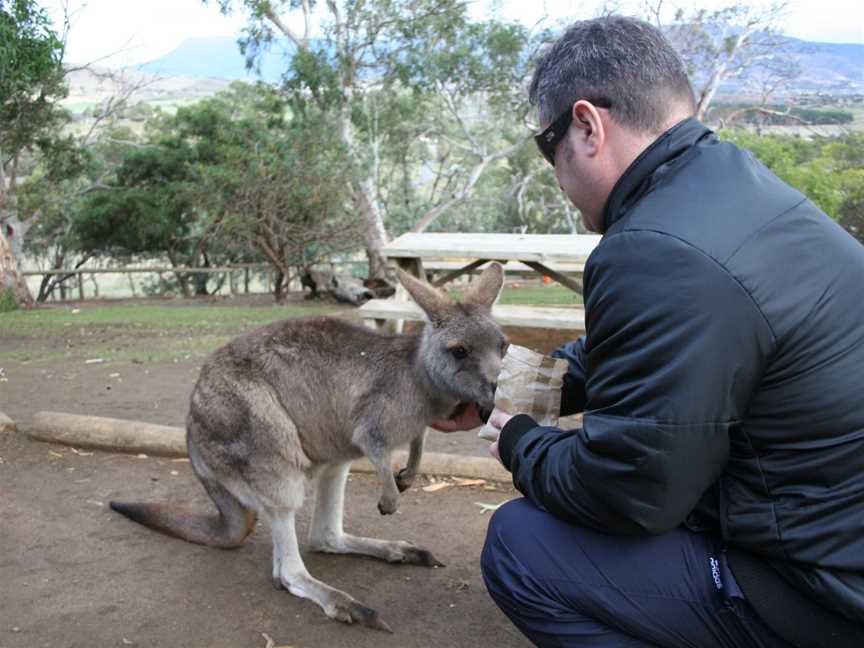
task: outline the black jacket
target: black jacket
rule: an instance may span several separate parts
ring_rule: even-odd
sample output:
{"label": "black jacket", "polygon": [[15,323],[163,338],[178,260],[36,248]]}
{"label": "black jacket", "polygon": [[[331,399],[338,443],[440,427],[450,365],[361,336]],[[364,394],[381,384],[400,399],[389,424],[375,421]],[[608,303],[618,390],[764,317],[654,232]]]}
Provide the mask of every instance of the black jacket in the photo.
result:
{"label": "black jacket", "polygon": [[585,412],[580,430],[540,427],[527,415],[514,416],[501,433],[500,452],[517,488],[534,503],[560,517],[615,534],[663,533],[685,522],[713,529],[729,544],[763,556],[796,588],[845,617],[864,624],[864,248],[802,195],[777,178],[747,152],[722,141],[696,120],[688,119],[664,134],[633,163],[616,185],[605,208],[605,235],[585,266],[584,287],[587,335],[556,353],[570,361],[561,413]]}

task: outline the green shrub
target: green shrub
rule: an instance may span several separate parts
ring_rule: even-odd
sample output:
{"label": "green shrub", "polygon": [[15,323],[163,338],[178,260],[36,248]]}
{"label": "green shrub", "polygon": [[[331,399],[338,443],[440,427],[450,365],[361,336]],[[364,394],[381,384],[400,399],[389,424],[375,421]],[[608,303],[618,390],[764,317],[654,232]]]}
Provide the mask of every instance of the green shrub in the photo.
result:
{"label": "green shrub", "polygon": [[0,313],[15,311],[18,307],[18,303],[13,290],[10,288],[0,288]]}

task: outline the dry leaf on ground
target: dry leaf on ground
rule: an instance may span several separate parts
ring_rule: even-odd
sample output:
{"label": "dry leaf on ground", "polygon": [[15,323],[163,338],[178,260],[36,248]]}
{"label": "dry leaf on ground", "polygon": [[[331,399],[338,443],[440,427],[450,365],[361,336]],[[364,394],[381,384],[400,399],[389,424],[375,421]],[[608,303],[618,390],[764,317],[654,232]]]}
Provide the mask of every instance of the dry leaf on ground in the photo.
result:
{"label": "dry leaf on ground", "polygon": [[454,484],[447,482],[440,482],[434,483],[429,485],[422,488],[423,491],[428,492],[434,492],[453,486]]}
{"label": "dry leaf on ground", "polygon": [[482,515],[486,513],[495,511],[506,502],[504,502],[497,504],[492,504],[479,502],[475,502],[475,505],[481,509],[480,514]]}
{"label": "dry leaf on ground", "polygon": [[455,478],[455,484],[462,487],[471,486],[480,486],[486,484],[486,480],[482,479],[467,479]]}
{"label": "dry leaf on ground", "polygon": [[274,640],[266,633],[261,633],[265,639],[266,643],[265,648],[293,648],[293,646],[285,645],[276,645]]}

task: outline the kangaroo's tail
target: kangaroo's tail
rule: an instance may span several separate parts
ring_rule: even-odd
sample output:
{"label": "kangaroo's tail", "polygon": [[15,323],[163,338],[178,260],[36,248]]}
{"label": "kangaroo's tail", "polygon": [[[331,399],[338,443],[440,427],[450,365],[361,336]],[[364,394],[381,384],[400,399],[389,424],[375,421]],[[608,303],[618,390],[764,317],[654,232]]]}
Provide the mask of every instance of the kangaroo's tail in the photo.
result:
{"label": "kangaroo's tail", "polygon": [[245,507],[221,485],[211,480],[201,480],[217,507],[219,514],[209,516],[192,513],[162,504],[150,503],[131,503],[115,501],[110,502],[111,508],[138,523],[166,534],[194,543],[223,548],[237,548],[253,530],[257,519],[256,512]]}

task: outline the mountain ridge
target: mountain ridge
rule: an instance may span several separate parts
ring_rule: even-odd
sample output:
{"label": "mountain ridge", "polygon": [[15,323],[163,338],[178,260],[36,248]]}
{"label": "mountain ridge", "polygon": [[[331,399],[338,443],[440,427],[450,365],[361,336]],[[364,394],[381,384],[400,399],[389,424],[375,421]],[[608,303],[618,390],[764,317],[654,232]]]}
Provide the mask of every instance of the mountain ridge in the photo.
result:
{"label": "mountain ridge", "polygon": [[[258,62],[259,72],[247,70],[244,57],[239,51],[236,37],[221,36],[192,38],[185,40],[168,54],[133,68],[138,71],[163,76],[179,76],[252,81],[258,79],[271,83],[278,82],[285,67],[285,52],[294,48],[288,41],[277,43],[276,47],[262,54]],[[802,68],[802,74],[794,83],[794,91],[821,91],[841,93],[864,93],[864,44],[850,43],[821,43],[784,36],[787,44],[787,52],[799,58]],[[742,83],[729,81],[720,89],[730,92],[739,91]]]}

